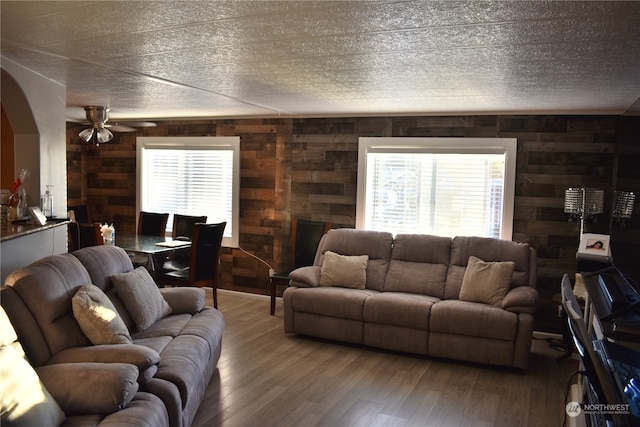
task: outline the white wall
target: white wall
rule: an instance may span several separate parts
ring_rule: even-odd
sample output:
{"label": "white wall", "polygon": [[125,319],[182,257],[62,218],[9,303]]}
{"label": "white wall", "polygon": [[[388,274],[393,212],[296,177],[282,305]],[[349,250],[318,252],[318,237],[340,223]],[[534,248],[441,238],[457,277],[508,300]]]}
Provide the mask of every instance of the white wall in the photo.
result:
{"label": "white wall", "polygon": [[[23,168],[29,171],[30,175],[25,186],[28,206],[36,206],[40,204],[40,196],[44,191],[47,184],[54,185],[53,191],[54,199],[53,212],[55,216],[66,217],[66,87],[50,80],[2,57],[1,67],[14,81],[2,81],[2,103],[15,134],[15,168],[17,173]],[[60,226],[49,230],[3,242],[0,246],[0,274],[2,282],[7,275],[15,269],[28,264],[44,256],[66,252],[67,244],[66,226]]]}
{"label": "white wall", "polygon": [[45,185],[50,184],[54,186],[52,190],[54,197],[54,216],[66,217],[66,87],[43,77],[2,57],[2,68],[11,75],[19,87],[16,91],[22,91],[28,103],[36,129],[28,129],[28,121],[22,120],[21,115],[28,114],[21,103],[13,101],[19,93],[6,93],[6,85],[3,84],[2,103],[16,135],[16,155],[15,164],[16,174],[22,167],[31,173],[26,187],[29,206],[40,205],[40,196],[45,190]]}

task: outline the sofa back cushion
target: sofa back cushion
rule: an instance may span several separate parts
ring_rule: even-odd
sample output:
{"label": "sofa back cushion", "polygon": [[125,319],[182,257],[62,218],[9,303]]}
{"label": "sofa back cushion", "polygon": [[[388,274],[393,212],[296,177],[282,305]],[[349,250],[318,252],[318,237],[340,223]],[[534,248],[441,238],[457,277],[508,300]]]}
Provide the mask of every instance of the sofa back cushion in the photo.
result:
{"label": "sofa back cushion", "polygon": [[91,279],[91,283],[101,289],[109,298],[129,331],[135,330],[135,323],[127,311],[123,302],[114,287],[111,277],[115,275],[121,274],[133,271],[133,265],[129,256],[123,249],[117,246],[104,245],[86,247],[71,253],[81,262],[88,272]]}
{"label": "sofa back cushion", "polygon": [[133,265],[129,256],[123,249],[117,246],[105,245],[87,247],[73,252],[72,255],[79,259],[87,271],[91,279],[91,283],[106,292],[113,288],[111,280],[111,276],[129,272],[133,270]]}
{"label": "sofa back cushion", "polygon": [[33,366],[37,367],[42,365],[59,352],[67,348],[90,345],[89,341],[83,333],[74,317],[72,309],[72,298],[81,286],[90,283],[91,279],[79,260],[70,254],[62,254],[44,258],[28,266],[11,273],[5,280],[6,289],[2,291],[2,304],[10,319],[24,348],[27,357]]}
{"label": "sofa back cushion", "polygon": [[388,269],[391,253],[393,238],[392,233],[366,230],[346,229],[331,229],[323,237],[319,245],[315,260],[313,265],[322,266],[325,251],[330,251],[342,255],[352,256],[361,255],[368,255],[366,275],[366,288],[380,291],[383,288]]}
{"label": "sofa back cushion", "polygon": [[444,299],[446,281],[451,247],[451,238],[428,235],[399,234],[394,240],[389,269],[384,286],[383,291],[392,292],[403,292],[427,295]]}
{"label": "sofa back cushion", "polygon": [[510,288],[521,286],[535,286],[535,271],[531,271],[535,263],[533,252],[528,244],[491,238],[459,236],[452,239],[450,262],[447,274],[445,293],[445,299],[458,299],[467,265],[470,257],[474,256],[486,262],[501,262],[512,261],[515,265],[511,281]]}

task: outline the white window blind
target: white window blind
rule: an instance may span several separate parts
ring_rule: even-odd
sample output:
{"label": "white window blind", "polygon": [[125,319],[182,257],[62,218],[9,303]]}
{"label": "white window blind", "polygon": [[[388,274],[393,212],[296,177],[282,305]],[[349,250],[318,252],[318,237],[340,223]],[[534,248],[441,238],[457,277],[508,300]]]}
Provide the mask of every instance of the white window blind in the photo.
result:
{"label": "white window blind", "polygon": [[191,215],[195,216],[206,215],[208,223],[227,222],[223,242],[225,246],[237,246],[238,196],[239,178],[239,138],[191,137],[165,138],[138,138],[139,162],[139,210],[154,212],[167,212],[171,214],[168,223],[168,233],[172,228],[173,214]]}
{"label": "white window blind", "polygon": [[513,210],[513,195],[515,171],[515,139],[411,138],[360,138],[360,149],[358,187],[357,226],[361,228],[398,233],[423,233],[443,236],[470,235],[511,239]]}

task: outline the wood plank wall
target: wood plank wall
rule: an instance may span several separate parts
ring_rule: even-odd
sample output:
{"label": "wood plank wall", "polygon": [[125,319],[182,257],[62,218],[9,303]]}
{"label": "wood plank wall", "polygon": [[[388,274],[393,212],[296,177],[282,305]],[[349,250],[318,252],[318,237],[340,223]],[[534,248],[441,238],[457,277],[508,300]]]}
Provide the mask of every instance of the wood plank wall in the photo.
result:
{"label": "wood plank wall", "polygon": [[[586,186],[604,189],[610,199],[614,186],[621,190],[640,192],[640,174],[637,167],[640,159],[640,119],[615,116],[454,116],[450,117],[417,117],[201,120],[159,122],[159,126],[125,134],[117,134],[113,142],[97,148],[83,144],[76,135],[78,127],[70,125],[68,133],[68,204],[89,204],[95,220],[114,222],[118,231],[135,232],[135,136],[241,136],[241,200],[240,247],[280,270],[288,264],[289,229],[291,217],[312,220],[331,221],[335,227],[355,227],[355,215],[358,137],[365,136],[512,137],[518,140],[516,200],[513,240],[530,243],[538,252],[538,285],[541,296],[540,308],[536,316],[538,330],[559,331],[561,326],[552,297],[558,290],[562,274],[576,271],[575,253],[578,243],[578,230],[563,212],[564,189],[571,186]],[[258,293],[267,293],[268,267],[239,249],[224,249],[221,288]],[[612,240],[617,246],[616,261],[635,266],[640,240],[640,221],[633,217],[624,228],[614,225]],[[587,231],[608,233],[609,216],[607,212]]]}

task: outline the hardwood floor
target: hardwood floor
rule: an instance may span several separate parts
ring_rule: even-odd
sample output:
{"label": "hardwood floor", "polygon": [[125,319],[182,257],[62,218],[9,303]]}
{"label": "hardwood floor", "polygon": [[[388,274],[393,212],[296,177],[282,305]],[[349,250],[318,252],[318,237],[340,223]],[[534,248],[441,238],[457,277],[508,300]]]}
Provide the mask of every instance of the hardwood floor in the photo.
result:
{"label": "hardwood floor", "polygon": [[[225,316],[226,323],[219,369],[210,382],[204,399],[193,423],[193,427],[232,426],[252,427],[279,426],[510,426],[562,426],[565,411],[564,387],[572,372],[577,369],[577,362],[570,359],[561,363],[556,362],[559,351],[551,349],[543,338],[534,340],[531,367],[525,372],[391,352],[283,334],[282,299],[277,300],[275,316],[269,316],[269,301],[267,297],[221,290],[218,294],[219,308]],[[211,295],[209,291],[207,303],[211,304]]]}

